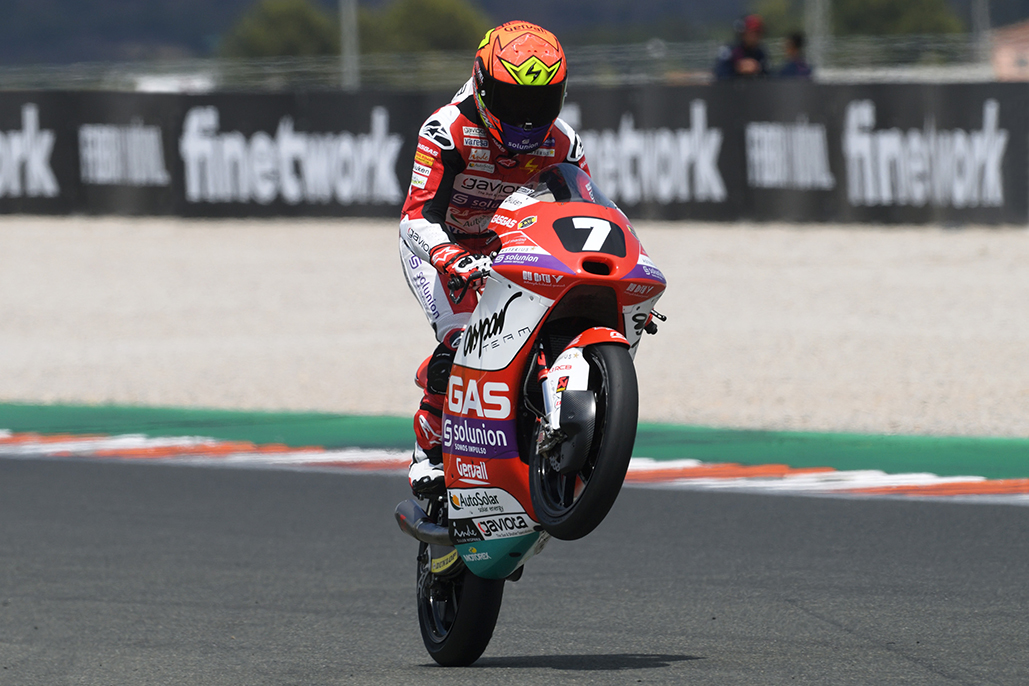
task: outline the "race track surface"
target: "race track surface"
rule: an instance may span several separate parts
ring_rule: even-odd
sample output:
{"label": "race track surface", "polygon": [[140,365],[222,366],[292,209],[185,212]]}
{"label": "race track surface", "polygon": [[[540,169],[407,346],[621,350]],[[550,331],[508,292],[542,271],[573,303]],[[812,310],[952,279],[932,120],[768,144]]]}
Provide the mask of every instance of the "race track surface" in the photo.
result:
{"label": "race track surface", "polygon": [[402,477],[219,469],[142,464],[0,459],[0,684],[457,684],[652,683],[727,684],[1023,684],[1029,682],[1029,509],[1009,506],[625,489],[605,524],[583,542],[553,542],[516,584],[508,584],[498,627],[485,656],[473,668],[445,671],[433,665],[421,645],[414,609],[414,542],[398,532],[391,510],[407,493]]}

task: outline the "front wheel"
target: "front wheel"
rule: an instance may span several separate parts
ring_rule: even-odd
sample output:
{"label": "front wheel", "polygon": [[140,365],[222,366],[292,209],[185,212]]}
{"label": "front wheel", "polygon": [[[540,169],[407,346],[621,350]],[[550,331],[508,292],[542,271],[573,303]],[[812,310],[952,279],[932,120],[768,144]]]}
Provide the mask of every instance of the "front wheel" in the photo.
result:
{"label": "front wheel", "polygon": [[500,611],[504,587],[504,579],[484,579],[476,576],[469,570],[465,569],[454,577],[441,577],[430,573],[428,546],[422,542],[419,551],[418,563],[417,602],[419,623],[424,644],[431,657],[441,666],[467,666],[479,658],[488,646]]}
{"label": "front wheel", "polygon": [[638,388],[635,370],[627,348],[612,344],[598,344],[585,347],[584,354],[590,365],[589,388],[596,397],[596,418],[591,446],[585,462],[577,472],[562,474],[548,456],[538,454],[534,448],[530,450],[529,481],[531,500],[538,519],[546,531],[558,539],[573,540],[583,537],[595,529],[605,517],[616,500],[626,473],[634,444],[638,417]]}

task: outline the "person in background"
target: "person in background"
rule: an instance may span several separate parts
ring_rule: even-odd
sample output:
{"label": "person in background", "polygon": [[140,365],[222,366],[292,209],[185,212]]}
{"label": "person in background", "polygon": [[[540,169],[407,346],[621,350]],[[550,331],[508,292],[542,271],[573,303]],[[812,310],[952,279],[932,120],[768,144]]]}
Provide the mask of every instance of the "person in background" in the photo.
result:
{"label": "person in background", "polygon": [[753,14],[745,17],[736,24],[737,42],[733,45],[725,45],[720,49],[714,70],[716,81],[760,77],[769,75],[767,55],[761,43],[764,33],[764,22],[759,15]]}
{"label": "person in background", "polygon": [[783,77],[792,78],[796,77],[805,78],[811,78],[812,70],[806,60],[803,52],[805,39],[802,33],[797,32],[791,34],[786,38],[785,49],[786,61],[784,65],[780,70],[778,76]]}

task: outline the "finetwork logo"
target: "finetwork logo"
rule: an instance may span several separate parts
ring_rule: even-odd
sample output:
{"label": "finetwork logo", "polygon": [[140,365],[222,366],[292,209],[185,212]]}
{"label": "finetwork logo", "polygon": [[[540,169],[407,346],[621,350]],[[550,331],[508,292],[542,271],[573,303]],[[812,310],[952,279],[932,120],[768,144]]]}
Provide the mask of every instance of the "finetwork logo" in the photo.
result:
{"label": "finetwork logo", "polygon": [[402,143],[402,135],[389,133],[389,112],[383,107],[372,108],[370,134],[296,132],[292,118],[287,116],[280,120],[274,137],[264,132],[256,132],[249,139],[238,131],[219,133],[219,111],[215,106],[193,107],[187,112],[179,147],[185,168],[186,198],[188,202],[247,202],[270,203],[279,197],[288,204],[313,203],[366,204],[400,203],[403,197],[396,175],[396,162]]}
{"label": "finetwork logo", "polygon": [[941,207],[998,207],[1004,205],[1003,160],[1009,135],[1007,130],[998,128],[1000,105],[995,99],[987,99],[983,105],[983,124],[980,130],[938,130],[931,119],[922,128],[903,131],[898,128],[874,130],[876,119],[875,103],[870,100],[852,101],[847,106],[843,139],[843,150],[846,160],[848,201],[855,206],[903,205],[921,207],[928,203]]}
{"label": "finetwork logo", "polygon": [[0,197],[56,197],[61,190],[50,165],[50,160],[56,137],[54,131],[39,129],[39,111],[37,105],[31,103],[21,106],[21,129],[0,133]]}
{"label": "finetwork logo", "polygon": [[589,162],[592,175],[613,200],[629,206],[644,202],[667,204],[675,202],[724,202],[728,196],[718,165],[723,135],[720,128],[708,128],[706,101],[694,99],[690,106],[690,128],[672,130],[668,128],[636,130],[632,114],[624,114],[618,130],[584,131],[580,134]]}

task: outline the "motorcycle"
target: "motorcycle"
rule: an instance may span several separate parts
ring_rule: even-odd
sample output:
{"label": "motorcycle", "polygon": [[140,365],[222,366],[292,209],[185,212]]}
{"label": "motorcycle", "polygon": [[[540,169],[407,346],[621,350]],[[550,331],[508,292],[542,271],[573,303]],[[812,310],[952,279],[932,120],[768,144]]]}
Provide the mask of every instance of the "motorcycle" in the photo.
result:
{"label": "motorcycle", "polygon": [[501,605],[505,581],[518,581],[528,560],[541,552],[551,537],[573,541],[593,531],[608,514],[622,486],[634,445],[638,412],[638,389],[633,360],[643,332],[656,333],[656,320],[666,319],[652,308],[665,290],[665,278],[643,249],[628,219],[576,165],[561,163],[539,173],[503,201],[489,224],[501,242],[454,358],[444,407],[442,440],[446,495],[430,499],[425,510],[412,498],[397,505],[395,515],[402,531],[420,541],[417,559],[417,608],[424,645],[435,662],[447,666],[469,665],[480,657],[491,639]]}

